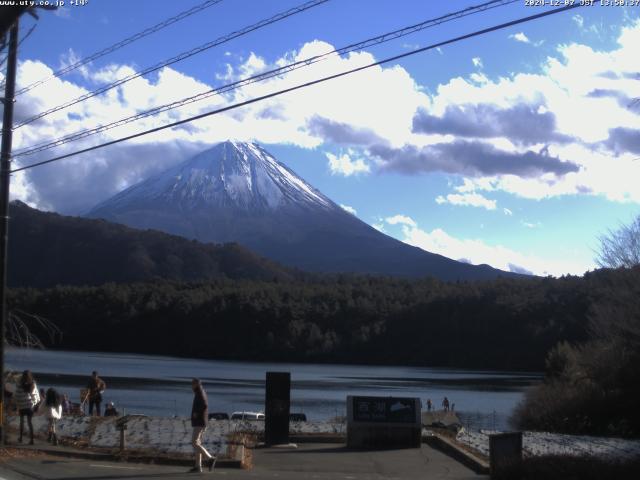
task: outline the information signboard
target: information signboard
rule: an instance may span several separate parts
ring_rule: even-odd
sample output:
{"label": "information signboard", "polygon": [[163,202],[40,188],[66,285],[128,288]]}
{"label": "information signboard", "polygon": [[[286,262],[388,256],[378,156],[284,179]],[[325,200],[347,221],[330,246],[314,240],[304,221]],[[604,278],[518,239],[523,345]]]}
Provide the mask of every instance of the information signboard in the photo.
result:
{"label": "information signboard", "polygon": [[415,399],[411,398],[385,397],[372,397],[352,396],[353,407],[353,422],[371,422],[394,423],[415,423],[416,419],[416,404]]}
{"label": "information signboard", "polygon": [[421,419],[420,398],[357,396],[347,396],[347,446],[354,448],[419,448],[421,444]]}

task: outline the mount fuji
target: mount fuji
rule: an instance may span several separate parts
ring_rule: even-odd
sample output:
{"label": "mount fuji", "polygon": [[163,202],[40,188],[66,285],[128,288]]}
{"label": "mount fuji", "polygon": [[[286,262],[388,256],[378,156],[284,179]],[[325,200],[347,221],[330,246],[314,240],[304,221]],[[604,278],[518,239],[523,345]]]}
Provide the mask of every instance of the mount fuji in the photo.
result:
{"label": "mount fuji", "polygon": [[168,170],[130,187],[94,207],[87,216],[116,222],[140,229],[155,229],[204,242],[237,242],[270,259],[305,270],[320,272],[347,272],[416,277],[431,276],[445,280],[465,280],[494,278],[500,275],[514,275],[485,265],[469,265],[407,245],[378,231],[343,209],[302,179],[257,144],[227,141],[219,144]]}

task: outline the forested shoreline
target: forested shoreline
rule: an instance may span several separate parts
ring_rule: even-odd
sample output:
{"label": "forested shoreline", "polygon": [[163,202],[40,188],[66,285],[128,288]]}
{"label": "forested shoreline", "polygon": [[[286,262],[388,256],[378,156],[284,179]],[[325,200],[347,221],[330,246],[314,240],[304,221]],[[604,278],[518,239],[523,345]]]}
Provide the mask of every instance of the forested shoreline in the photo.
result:
{"label": "forested shoreline", "polygon": [[43,331],[40,336],[48,348],[128,352],[237,360],[423,365],[510,370],[543,370],[547,353],[560,342],[579,343],[588,339],[589,319],[616,289],[638,277],[637,269],[608,270],[602,269],[579,277],[502,279],[480,282],[443,282],[432,279],[418,280],[363,276],[336,275],[295,281],[220,280],[192,283],[166,281],[126,284],[111,283],[95,287],[60,286],[41,290],[26,288],[9,290],[8,305],[11,312],[40,316],[56,325],[62,333],[50,339]]}

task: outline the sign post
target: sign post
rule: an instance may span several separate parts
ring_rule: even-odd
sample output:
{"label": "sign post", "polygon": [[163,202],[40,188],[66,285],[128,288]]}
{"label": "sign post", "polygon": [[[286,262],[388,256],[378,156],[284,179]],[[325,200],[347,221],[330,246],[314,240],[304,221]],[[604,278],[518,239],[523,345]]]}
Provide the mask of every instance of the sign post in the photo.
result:
{"label": "sign post", "polygon": [[266,372],[265,418],[265,445],[289,444],[289,438],[290,389],[291,377],[290,372]]}

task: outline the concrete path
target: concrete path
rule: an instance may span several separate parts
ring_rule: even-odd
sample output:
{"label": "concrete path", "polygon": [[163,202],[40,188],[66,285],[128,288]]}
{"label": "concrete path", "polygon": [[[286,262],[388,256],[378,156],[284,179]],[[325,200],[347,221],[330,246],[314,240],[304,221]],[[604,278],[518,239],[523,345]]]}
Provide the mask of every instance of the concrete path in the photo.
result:
{"label": "concrete path", "polygon": [[449,457],[425,445],[420,449],[369,451],[353,451],[336,444],[306,444],[297,449],[259,449],[254,451],[252,470],[216,469],[213,473],[189,474],[184,467],[122,463],[94,460],[84,460],[45,456],[14,458],[0,464],[0,480],[77,480],[142,479],[155,478],[164,479],[198,478],[209,475],[236,480],[250,479],[255,480],[267,479],[290,480],[296,479],[331,480],[362,480],[367,479],[386,480],[406,480],[419,478],[473,480],[489,477],[479,476]]}

